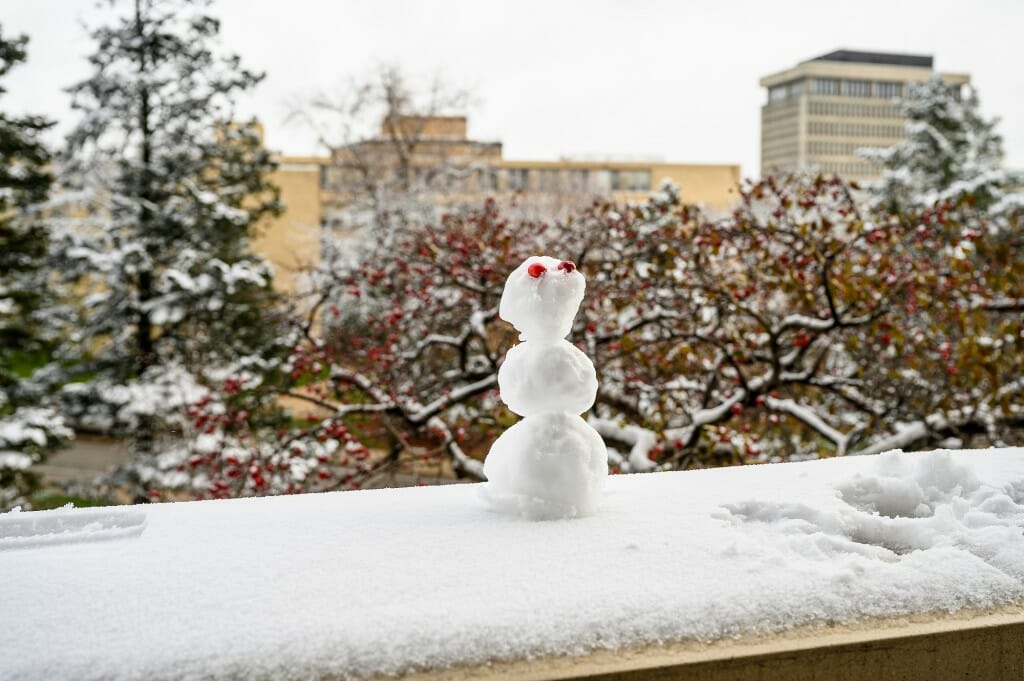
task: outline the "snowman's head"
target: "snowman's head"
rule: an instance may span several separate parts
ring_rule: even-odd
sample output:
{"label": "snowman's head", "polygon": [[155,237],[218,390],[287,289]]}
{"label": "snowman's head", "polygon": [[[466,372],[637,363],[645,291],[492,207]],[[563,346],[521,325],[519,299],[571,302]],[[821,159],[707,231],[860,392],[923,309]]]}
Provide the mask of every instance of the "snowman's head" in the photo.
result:
{"label": "snowman's head", "polygon": [[499,316],[520,331],[522,340],[531,341],[552,342],[566,337],[571,330],[573,320],[584,295],[585,279],[572,262],[545,256],[532,256],[523,262],[507,279],[499,307]]}

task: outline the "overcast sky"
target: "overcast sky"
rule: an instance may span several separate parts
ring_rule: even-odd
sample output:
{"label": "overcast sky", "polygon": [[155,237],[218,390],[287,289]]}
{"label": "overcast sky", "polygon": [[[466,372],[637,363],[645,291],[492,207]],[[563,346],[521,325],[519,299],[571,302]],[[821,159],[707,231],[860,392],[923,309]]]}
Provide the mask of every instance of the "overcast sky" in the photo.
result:
{"label": "overcast sky", "polygon": [[[415,2],[396,0],[218,0],[211,11],[222,19],[224,47],[241,54],[248,67],[267,71],[267,78],[240,108],[264,120],[269,147],[294,155],[315,152],[311,134],[299,124],[285,124],[288,102],[318,90],[329,90],[370,71],[376,63],[393,63],[419,77],[440,73],[453,84],[472,89],[476,101],[467,112],[472,137],[502,141],[506,158],[555,159],[565,156],[651,156],[679,162],[740,163],[746,176],[758,173],[760,77],[837,48],[934,54],[938,70],[969,73],[981,96],[984,114],[1001,117],[1008,167],[1024,169],[1024,4],[1021,0],[935,1],[870,0],[837,3],[766,0],[743,2],[688,0],[667,1],[445,0]],[[66,126],[72,119],[62,88],[89,73],[84,58],[93,48],[81,24],[95,15],[94,0],[0,0],[0,19],[5,33],[29,33],[29,62],[10,74],[2,108],[49,114]]]}

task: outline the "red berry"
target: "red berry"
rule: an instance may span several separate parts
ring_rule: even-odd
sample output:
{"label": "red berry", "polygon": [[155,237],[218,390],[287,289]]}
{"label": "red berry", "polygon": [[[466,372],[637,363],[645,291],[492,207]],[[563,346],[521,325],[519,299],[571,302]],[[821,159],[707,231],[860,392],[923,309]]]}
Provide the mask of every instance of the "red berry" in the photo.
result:
{"label": "red berry", "polygon": [[576,268],[575,264],[570,261],[563,261],[559,263],[558,268],[559,270],[563,270],[567,273],[573,272]]}
{"label": "red berry", "polygon": [[742,405],[738,403],[731,405],[731,411],[733,415],[738,415],[742,413],[743,409]]}
{"label": "red berry", "polygon": [[534,278],[539,278],[546,272],[546,268],[543,264],[539,263],[534,263],[529,266],[528,271],[528,275]]}

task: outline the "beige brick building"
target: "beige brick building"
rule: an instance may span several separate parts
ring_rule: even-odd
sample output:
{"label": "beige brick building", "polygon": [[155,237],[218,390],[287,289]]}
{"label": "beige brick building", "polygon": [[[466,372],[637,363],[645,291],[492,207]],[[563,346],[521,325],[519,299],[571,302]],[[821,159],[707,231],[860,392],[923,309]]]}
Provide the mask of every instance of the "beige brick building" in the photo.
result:
{"label": "beige brick building", "polygon": [[[869,180],[879,177],[879,168],[855,155],[858,148],[893,146],[904,138],[904,119],[901,114],[899,100],[905,93],[909,83],[926,80],[934,74],[933,58],[929,56],[839,50],[798,64],[794,67],[761,78],[760,85],[766,89],[767,99],[761,114],[761,176],[782,172],[817,171],[836,174],[852,180]],[[952,85],[959,86],[971,82],[967,74],[941,73],[941,77]]]}
{"label": "beige brick building", "polygon": [[337,229],[339,210],[373,191],[415,192],[435,204],[480,203],[487,196],[506,198],[516,195],[547,210],[562,209],[603,196],[623,201],[642,200],[666,178],[681,187],[682,200],[703,205],[712,213],[728,212],[736,202],[741,171],[738,164],[683,164],[654,161],[579,160],[537,161],[504,159],[501,142],[473,141],[467,134],[467,118],[460,116],[407,117],[382,123],[379,136],[340,147],[321,157],[281,157],[273,181],[280,187],[286,213],[264,224],[253,246],[275,266],[277,287],[286,291],[294,290],[297,272],[319,262],[322,229]]}

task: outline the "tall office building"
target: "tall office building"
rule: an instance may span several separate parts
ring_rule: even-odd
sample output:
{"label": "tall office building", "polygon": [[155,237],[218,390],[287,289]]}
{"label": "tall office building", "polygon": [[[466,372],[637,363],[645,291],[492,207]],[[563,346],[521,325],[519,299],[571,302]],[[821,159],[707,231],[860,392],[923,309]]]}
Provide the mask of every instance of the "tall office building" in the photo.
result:
{"label": "tall office building", "polygon": [[[798,64],[794,67],[762,78],[759,84],[767,89],[767,100],[761,112],[761,176],[782,172],[817,171],[836,174],[851,180],[869,180],[879,178],[881,168],[856,156],[856,150],[865,147],[890,147],[905,138],[905,124],[899,101],[906,93],[908,84],[926,80],[934,74],[933,57],[927,56],[839,50]],[[957,89],[971,80],[967,74],[941,73],[942,79]]]}

